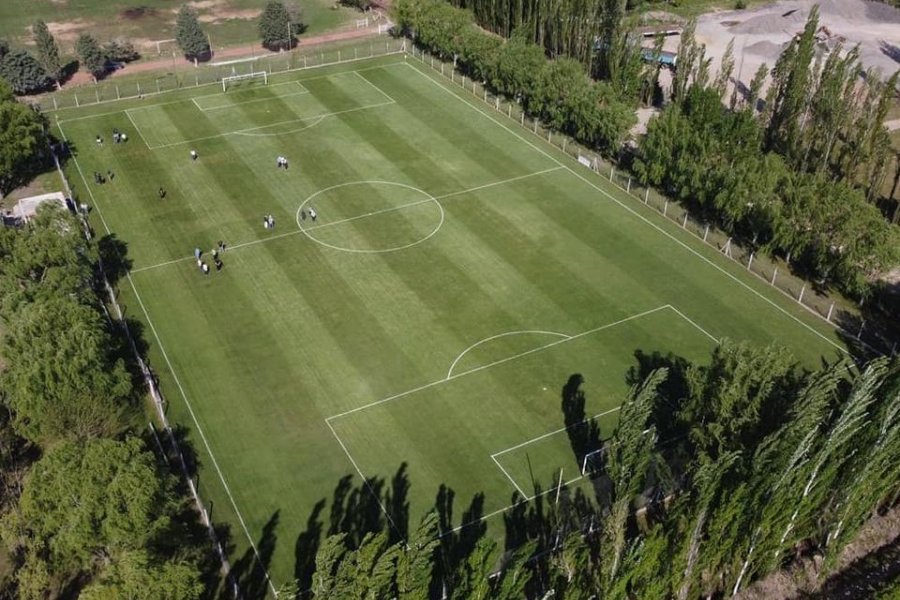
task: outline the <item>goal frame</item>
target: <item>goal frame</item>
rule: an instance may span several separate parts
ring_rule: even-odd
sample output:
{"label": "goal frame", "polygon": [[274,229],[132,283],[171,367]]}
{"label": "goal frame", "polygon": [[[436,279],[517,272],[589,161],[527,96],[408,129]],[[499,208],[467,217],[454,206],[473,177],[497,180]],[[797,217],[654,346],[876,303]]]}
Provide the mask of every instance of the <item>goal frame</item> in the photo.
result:
{"label": "goal frame", "polygon": [[231,81],[235,81],[262,77],[264,86],[268,84],[268,73],[265,71],[255,71],[249,73],[222,77],[222,81],[223,93],[226,93],[227,89],[227,83]]}

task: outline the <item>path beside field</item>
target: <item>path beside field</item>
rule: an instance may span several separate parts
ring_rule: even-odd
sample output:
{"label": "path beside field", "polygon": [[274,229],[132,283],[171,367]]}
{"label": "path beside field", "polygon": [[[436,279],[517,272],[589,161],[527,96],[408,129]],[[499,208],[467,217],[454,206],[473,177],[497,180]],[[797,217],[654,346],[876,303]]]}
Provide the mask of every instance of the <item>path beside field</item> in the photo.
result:
{"label": "path beside field", "polygon": [[[348,29],[338,31],[300,39],[297,48],[303,48],[341,41],[351,40],[377,36],[379,26],[391,22],[386,17],[377,21],[375,25],[366,28]],[[119,70],[109,72],[104,78],[104,80],[130,74],[171,69],[173,63],[171,57],[143,62],[132,63]],[[244,45],[226,48],[216,51],[209,62],[214,62],[230,58],[238,58],[255,55],[260,56],[275,55],[279,52],[268,52],[254,41],[253,45]],[[64,84],[63,89],[92,83],[92,79],[89,73],[80,70]],[[184,62],[189,65],[189,60]]]}

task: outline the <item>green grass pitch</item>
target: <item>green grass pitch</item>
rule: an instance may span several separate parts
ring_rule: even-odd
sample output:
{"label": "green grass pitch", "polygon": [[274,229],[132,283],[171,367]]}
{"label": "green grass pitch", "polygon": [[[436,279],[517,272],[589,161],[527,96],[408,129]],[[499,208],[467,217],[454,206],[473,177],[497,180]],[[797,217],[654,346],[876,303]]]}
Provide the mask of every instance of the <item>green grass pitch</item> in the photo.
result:
{"label": "green grass pitch", "polygon": [[[560,476],[578,486],[579,467],[568,441],[560,405],[561,389],[572,374],[584,375],[588,416],[597,415],[602,434],[610,434],[636,352],[663,352],[701,361],[721,337],[786,344],[809,366],[842,352],[835,332],[745,271],[413,59],[397,55],[243,83],[225,93],[214,86],[84,109],[58,111],[55,117],[78,157],[68,168],[82,200],[93,204],[97,229],[107,228],[126,244],[133,271],[119,286],[127,313],[144,321],[152,364],[162,380],[172,419],[188,427],[201,464],[201,490],[213,503],[213,518],[230,523],[237,557],[269,531],[260,551],[276,584],[293,578],[297,536],[331,528],[331,497],[347,476],[386,492],[398,470],[408,478],[409,528],[432,506],[441,484],[454,492],[453,525],[482,515],[491,535],[502,536],[503,514],[515,494],[531,496],[536,482],[546,489]],[[209,253],[219,239],[228,243],[223,270],[204,276],[194,263],[195,246]],[[114,181],[96,186],[92,173],[114,171]],[[127,144],[112,144],[114,127],[130,135]],[[316,222],[297,218],[312,207],[319,213]],[[289,170],[275,168],[278,155],[289,158]],[[262,227],[268,213],[275,218],[275,229]]]}

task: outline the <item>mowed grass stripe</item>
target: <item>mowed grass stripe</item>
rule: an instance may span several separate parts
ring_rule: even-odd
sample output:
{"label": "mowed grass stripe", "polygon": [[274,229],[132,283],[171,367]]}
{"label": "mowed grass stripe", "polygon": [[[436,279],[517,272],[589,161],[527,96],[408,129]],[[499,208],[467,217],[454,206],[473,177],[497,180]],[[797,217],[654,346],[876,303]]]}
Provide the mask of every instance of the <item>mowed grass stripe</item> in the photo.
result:
{"label": "mowed grass stripe", "polygon": [[[417,151],[441,157],[438,173],[431,178],[456,176],[467,182],[484,178],[485,182],[510,177],[526,172],[534,172],[554,166],[550,161],[528,149],[507,143],[506,137],[492,128],[482,127],[461,111],[437,109],[446,105],[446,99],[434,94],[427,81],[419,81],[419,77],[411,77],[408,69],[391,68],[366,71],[363,76],[379,86],[391,90],[391,95],[403,109],[403,114],[386,110],[383,119],[375,125],[385,137],[393,131],[405,132],[405,139],[411,140]],[[432,190],[436,196],[473,186],[462,185],[458,179],[449,181],[445,187]],[[429,133],[429,144],[419,143],[425,130]],[[389,138],[392,145],[397,144],[398,140]]]}

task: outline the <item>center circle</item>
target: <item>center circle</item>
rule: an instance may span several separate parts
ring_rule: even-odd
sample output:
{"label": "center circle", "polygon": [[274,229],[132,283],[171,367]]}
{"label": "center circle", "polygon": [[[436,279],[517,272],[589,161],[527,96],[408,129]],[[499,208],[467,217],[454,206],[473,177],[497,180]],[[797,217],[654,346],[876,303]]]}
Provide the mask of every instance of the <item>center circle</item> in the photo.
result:
{"label": "center circle", "polygon": [[[444,211],[439,201],[428,193],[409,185],[395,182],[373,180],[342,183],[317,191],[302,202],[298,208],[296,218],[299,229],[311,240],[326,247],[342,251],[358,253],[386,253],[413,247],[431,238],[443,225]],[[309,209],[314,209],[317,219],[313,222]]]}

